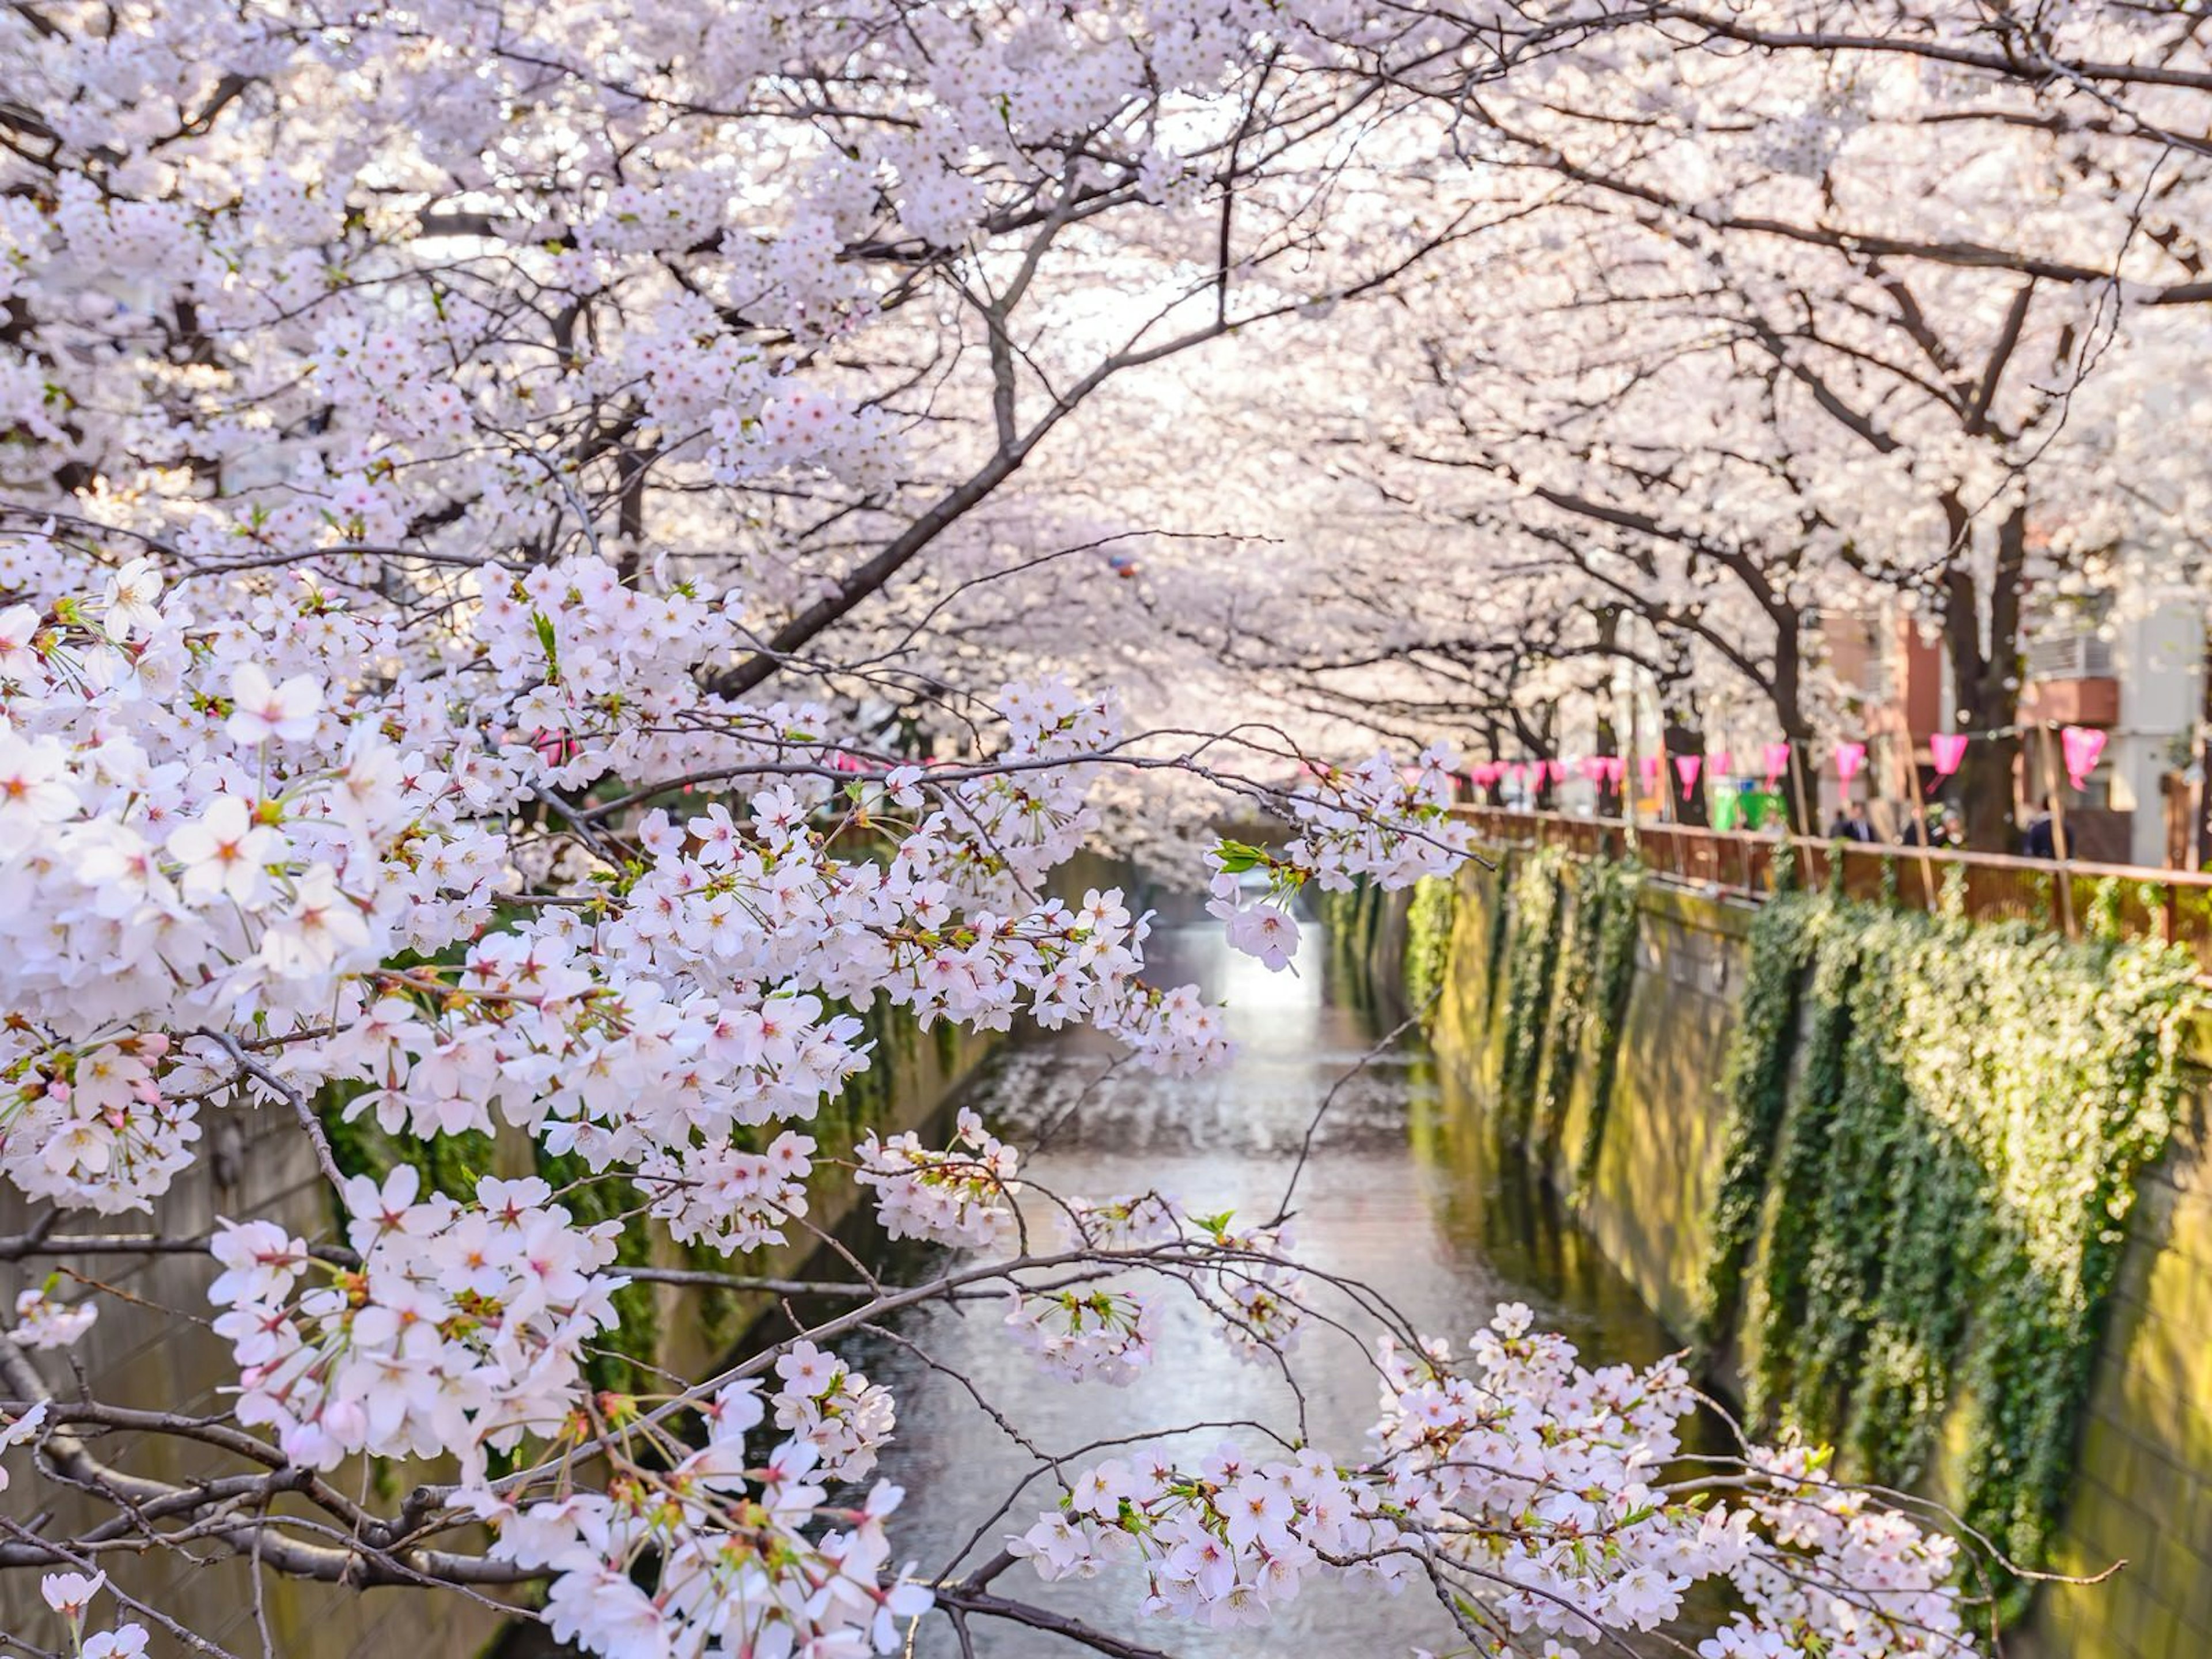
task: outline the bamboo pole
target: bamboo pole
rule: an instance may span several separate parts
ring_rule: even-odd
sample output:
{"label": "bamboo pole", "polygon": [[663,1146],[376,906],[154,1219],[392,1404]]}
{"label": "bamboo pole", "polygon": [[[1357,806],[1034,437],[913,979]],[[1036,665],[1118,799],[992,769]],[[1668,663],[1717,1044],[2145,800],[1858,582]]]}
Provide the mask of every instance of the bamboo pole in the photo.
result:
{"label": "bamboo pole", "polygon": [[2191,872],[2198,871],[2202,866],[2202,843],[2206,805],[2204,765],[2207,746],[2200,743],[2194,763],[2191,766],[2186,794],[2186,830],[2182,868]]}
{"label": "bamboo pole", "polygon": [[1923,877],[1925,909],[1932,915],[1939,908],[1932,860],[1929,852],[1929,832],[1917,760],[1917,745],[1908,727],[1904,732],[1903,763],[1912,804],[1913,819],[1917,828]]}
{"label": "bamboo pole", "polygon": [[1624,815],[1631,829],[1632,841],[1636,840],[1635,830],[1638,821],[1638,804],[1637,798],[1638,757],[1640,747],[1640,700],[1632,678],[1629,702],[1628,739],[1623,766],[1620,789]]}
{"label": "bamboo pole", "polygon": [[2052,817],[2053,848],[2057,865],[2062,924],[2067,938],[2077,937],[2071,899],[2071,849],[2064,823],[2061,767],[2056,752],[2057,740],[2052,722],[2044,721],[2041,728],[2042,745],[2047,775],[2046,801]]}
{"label": "bamboo pole", "polygon": [[1802,745],[1797,739],[1785,738],[1789,755],[1788,767],[1797,811],[1797,819],[1805,840],[1799,850],[1804,854],[1808,866],[1799,877],[1810,885],[1814,872],[1809,866],[1811,848],[1818,843],[1821,828],[1808,806],[1804,767],[1801,753]]}

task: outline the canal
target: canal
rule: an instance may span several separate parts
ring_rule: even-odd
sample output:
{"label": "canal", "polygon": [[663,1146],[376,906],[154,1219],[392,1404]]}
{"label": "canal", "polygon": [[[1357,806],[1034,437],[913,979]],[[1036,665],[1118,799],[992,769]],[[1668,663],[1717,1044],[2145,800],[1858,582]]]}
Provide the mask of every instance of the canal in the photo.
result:
{"label": "canal", "polygon": [[[1161,929],[1148,950],[1162,983],[1191,977],[1227,1006],[1239,1057],[1218,1075],[1170,1080],[1112,1063],[1116,1051],[1096,1038],[1073,1034],[1012,1044],[1000,1052],[963,1095],[1004,1138],[1029,1150],[1025,1174],[1060,1194],[1103,1197],[1158,1188],[1202,1214],[1230,1210],[1251,1221],[1273,1216],[1318,1106],[1335,1091],[1296,1188],[1297,1255],[1374,1287],[1417,1328],[1462,1346],[1501,1301],[1523,1301],[1596,1363],[1651,1361],[1675,1346],[1636,1296],[1561,1216],[1522,1164],[1494,1152],[1475,1112],[1455,1102],[1417,1031],[1377,1045],[1397,1018],[1324,970],[1327,940],[1309,936],[1299,975],[1273,974],[1222,945],[1218,924],[1203,921]],[[915,1309],[887,1333],[847,1345],[851,1358],[898,1398],[899,1425],[879,1471],[908,1491],[891,1529],[899,1552],[930,1577],[972,1569],[1057,1498],[1050,1477],[1023,1481],[1036,1463],[980,1401],[997,1406],[1037,1450],[1050,1455],[1175,1424],[1251,1420],[1295,1436],[1302,1402],[1278,1369],[1240,1362],[1179,1306],[1172,1310],[1152,1369],[1127,1388],[1049,1381],[1004,1335],[994,1304]],[[1142,1577],[1126,1568],[1094,1581],[1046,1584],[1017,1565],[996,1589],[1181,1656],[1401,1655],[1417,1644],[1448,1652],[1464,1645],[1421,1590],[1397,1599],[1315,1585],[1263,1629],[1192,1629],[1141,1617]],[[1377,1394],[1366,1340],[1314,1329],[1295,1355],[1304,1418],[1312,1443],[1347,1461],[1363,1456]],[[1063,1640],[981,1620],[970,1626],[981,1659],[1074,1652]],[[958,1647],[944,1620],[927,1620],[913,1651],[929,1659],[955,1659]],[[1200,1454],[1224,1437],[1217,1429],[1168,1443]],[[1249,1427],[1231,1437],[1258,1450],[1265,1440]],[[1075,1456],[1067,1476],[1110,1454]]]}

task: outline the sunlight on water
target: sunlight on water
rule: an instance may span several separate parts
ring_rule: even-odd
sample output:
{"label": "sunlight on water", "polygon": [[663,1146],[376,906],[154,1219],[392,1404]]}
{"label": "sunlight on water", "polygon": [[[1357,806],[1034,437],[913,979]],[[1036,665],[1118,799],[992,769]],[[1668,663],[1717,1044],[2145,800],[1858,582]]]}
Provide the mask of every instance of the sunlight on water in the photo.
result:
{"label": "sunlight on water", "polygon": [[[1291,1041],[1292,1033],[1274,1022],[1292,1011],[1308,1011],[1305,1022],[1312,1024],[1322,1004],[1320,972],[1310,965],[1303,971],[1271,971],[1257,959],[1227,947],[1217,930],[1194,929],[1163,940],[1181,971],[1196,976],[1230,1009],[1231,1028],[1241,1041]],[[1315,957],[1311,939],[1301,957]],[[1204,963],[1192,960],[1193,955],[1204,955]],[[1195,933],[1207,942],[1203,945],[1191,935]]]}

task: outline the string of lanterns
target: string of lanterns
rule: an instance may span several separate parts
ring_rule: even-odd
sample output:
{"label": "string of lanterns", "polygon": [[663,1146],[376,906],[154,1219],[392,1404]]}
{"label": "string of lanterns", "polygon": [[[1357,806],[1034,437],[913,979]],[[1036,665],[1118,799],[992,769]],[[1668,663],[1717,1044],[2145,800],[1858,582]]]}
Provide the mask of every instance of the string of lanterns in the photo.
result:
{"label": "string of lanterns", "polygon": [[[1585,757],[1479,763],[1467,769],[1472,783],[1486,789],[1505,781],[1533,788],[1562,784],[1572,770],[1594,785],[1618,791],[1626,781],[1627,761],[1619,755],[1589,755]],[[1786,740],[1765,744],[1760,753],[1760,773],[1738,775],[1731,751],[1662,756],[1648,752],[1637,757],[1638,769],[1645,792],[1656,791],[1665,759],[1670,759],[1684,799],[1694,794],[1701,773],[1709,781],[1741,775],[1762,775],[1766,789],[1776,789],[1792,763],[1793,744]],[[2077,792],[2084,787],[2107,743],[2108,732],[2099,728],[2069,725],[2060,729],[2061,754],[2070,784]],[[1934,733],[1928,739],[1933,770],[1945,779],[1958,773],[1971,741],[2019,729],[2002,728],[1993,732]],[[1847,787],[1865,766],[1869,750],[1865,742],[1840,740],[1832,745],[1829,757],[1839,781]]]}

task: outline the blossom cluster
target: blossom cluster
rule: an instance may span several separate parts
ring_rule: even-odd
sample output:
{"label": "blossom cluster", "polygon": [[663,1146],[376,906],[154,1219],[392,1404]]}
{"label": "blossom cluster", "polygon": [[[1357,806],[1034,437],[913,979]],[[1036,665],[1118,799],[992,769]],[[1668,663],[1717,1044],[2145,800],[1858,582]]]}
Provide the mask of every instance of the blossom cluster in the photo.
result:
{"label": "blossom cluster", "polygon": [[88,1298],[71,1304],[62,1303],[53,1295],[51,1285],[27,1288],[18,1294],[15,1306],[17,1325],[5,1334],[18,1345],[34,1349],[53,1349],[71,1346],[88,1333],[99,1316],[99,1304]]}
{"label": "blossom cluster", "polygon": [[106,1585],[106,1573],[63,1572],[45,1574],[40,1580],[41,1600],[61,1619],[70,1636],[72,1659],[143,1659],[150,1637],[143,1625],[126,1620],[107,1631],[88,1633],[86,1627],[94,1601]]}
{"label": "blossom cluster", "polygon": [[1193,1283],[1200,1301],[1212,1313],[1231,1355],[1250,1363],[1266,1363],[1296,1348],[1309,1319],[1304,1275],[1293,1259],[1294,1233],[1289,1225],[1233,1227],[1229,1215],[1191,1218],[1184,1231],[1207,1267]]}
{"label": "blossom cluster", "polygon": [[861,1480],[873,1469],[879,1448],[889,1440],[896,1425],[895,1401],[890,1393],[835,1354],[802,1339],[779,1354],[775,1367],[780,1385],[770,1396],[777,1427],[814,1446],[819,1456],[822,1479],[844,1482]]}
{"label": "blossom cluster", "polygon": [[[1285,797],[1285,805],[1301,831],[1278,852],[1224,841],[1213,852],[1208,913],[1224,921],[1231,945],[1260,959],[1272,972],[1287,967],[1297,953],[1301,934],[1291,907],[1295,895],[1310,881],[1324,890],[1342,891],[1363,876],[1392,890],[1452,872],[1466,860],[1472,836],[1468,826],[1450,817],[1458,757],[1448,744],[1425,748],[1412,768],[1402,768],[1385,752],[1353,769],[1311,769],[1311,780]],[[1255,871],[1265,876],[1262,896],[1243,905],[1241,877]]]}
{"label": "blossom cluster", "polygon": [[210,1285],[217,1334],[231,1341],[240,1371],[240,1422],[276,1428],[286,1455],[307,1468],[331,1468],[349,1453],[424,1457],[451,1451],[477,1463],[485,1449],[511,1449],[527,1435],[550,1436],[568,1424],[582,1395],[581,1364],[588,1339],[615,1323],[611,1295],[628,1280],[599,1271],[613,1261],[617,1223],[579,1229],[542,1180],[482,1179],[469,1205],[437,1194],[420,1200],[415,1169],[402,1164],[381,1182],[354,1176],[342,1191],[356,1267],[328,1263],[271,1222],[225,1223],[209,1248],[225,1271]]}
{"label": "blossom cluster", "polygon": [[[1411,1352],[1386,1341],[1378,1352],[1382,1405],[1370,1457],[1343,1468],[1312,1451],[1261,1462],[1225,1444],[1193,1468],[1161,1456],[1109,1460],[1079,1474],[1060,1505],[1006,1545],[1048,1580],[1133,1565],[1144,1573],[1150,1611],[1222,1626],[1263,1623],[1317,1575],[1336,1573],[1401,1588],[1426,1566],[1501,1649],[1528,1638],[1559,1655],[1623,1631],[1652,1631],[1679,1614],[1692,1584],[1717,1578],[1731,1584],[1741,1607],[1699,1650],[1705,1659],[1752,1659],[1801,1652],[1968,1659],[1950,1542],[1830,1481],[1818,1460],[1801,1449],[1754,1452],[1741,1471],[1717,1484],[1668,1477],[1694,1395],[1679,1364],[1586,1370],[1564,1339],[1531,1332],[1528,1310],[1510,1304],[1476,1339],[1462,1366],[1440,1343]],[[1722,1486],[1741,1489],[1736,1504],[1708,1504]]]}
{"label": "blossom cluster", "polygon": [[495,1528],[494,1556],[551,1576],[545,1616],[554,1638],[609,1656],[720,1653],[809,1656],[836,1659],[896,1651],[905,1622],[933,1605],[929,1589],[890,1574],[884,1523],[903,1497],[899,1487],[878,1482],[858,1511],[827,1508],[822,1445],[803,1435],[783,1441],[757,1461],[748,1455],[745,1438],[766,1415],[752,1382],[727,1385],[701,1410],[703,1443],[690,1449],[659,1444],[668,1466],[649,1468],[626,1460],[603,1492],[573,1490],[552,1499],[517,1502],[485,1486],[463,1493],[465,1505]]}
{"label": "blossom cluster", "polygon": [[1005,1323],[1018,1345],[1036,1356],[1047,1373],[1071,1383],[1095,1376],[1117,1387],[1128,1384],[1152,1364],[1160,1319],[1160,1304],[1155,1297],[1107,1288],[1074,1288],[1054,1291],[1030,1291],[1018,1287],[1011,1291]]}
{"label": "blossom cluster", "polygon": [[[1000,1030],[1022,1012],[1048,1024],[1085,1020],[1124,1035],[1152,1065],[1182,1070],[1222,1051],[1218,1024],[1191,990],[1162,992],[1139,979],[1146,926],[1109,890],[1079,906],[1021,899],[1097,825],[1085,795],[1117,727],[1112,706],[1050,680],[1006,688],[1000,757],[938,784],[905,766],[867,782],[888,856],[830,851],[848,756],[821,708],[737,706],[700,690],[695,674],[733,638],[720,601],[676,583],[653,599],[596,556],[471,574],[431,658],[309,569],[289,572],[216,627],[148,560],[101,576],[50,541],[30,559],[50,595],[0,613],[0,958],[15,1021],[0,1036],[0,1170],[33,1195],[107,1210],[148,1207],[195,1156],[205,1105],[335,1085],[389,1132],[418,1136],[519,1127],[603,1170],[633,1169],[675,1234],[732,1250],[773,1242],[803,1205],[813,1146],[797,1132],[757,1143],[743,1130],[812,1113],[869,1061],[858,1019],[830,1004],[884,995],[922,1016]],[[532,804],[628,775],[742,774],[753,766],[790,769],[742,805],[639,811],[568,834],[527,827]],[[240,1043],[261,1054],[246,1088]]]}
{"label": "blossom cluster", "polygon": [[1020,1188],[1014,1178],[1019,1154],[987,1130],[976,1112],[964,1107],[959,1110],[951,1146],[942,1151],[925,1146],[917,1133],[910,1131],[886,1139],[872,1133],[855,1151],[857,1182],[875,1191],[877,1216],[890,1238],[915,1238],[978,1251],[1005,1252],[1018,1242],[1019,1221],[1011,1200]]}
{"label": "blossom cluster", "polygon": [[1146,1611],[1226,1628],[1265,1624],[1316,1577],[1334,1570],[1397,1592],[1416,1571],[1397,1522],[1384,1516],[1359,1481],[1313,1452],[1262,1462],[1224,1443],[1190,1469],[1166,1459],[1108,1460],[1079,1474],[1060,1510],[1048,1514],[1006,1547],[1047,1579],[1090,1577],[1117,1565],[1137,1564],[1146,1574]]}
{"label": "blossom cluster", "polygon": [[1284,850],[1287,861],[1328,890],[1342,890],[1357,877],[1368,876],[1393,889],[1454,871],[1466,859],[1473,832],[1450,816],[1459,757],[1449,744],[1433,744],[1420,752],[1413,766],[1402,769],[1388,753],[1379,753],[1355,769],[1327,769],[1311,786],[1291,796],[1288,805],[1303,830]]}
{"label": "blossom cluster", "polygon": [[[1804,1648],[1844,1655],[1857,1652],[1923,1654],[1962,1659],[1974,1649],[1962,1620],[1959,1594],[1960,1553],[1955,1539],[1929,1531],[1835,1480],[1824,1456],[1800,1445],[1755,1453],[1753,1465],[1765,1480],[1742,1500],[1766,1528],[1776,1548],[1747,1559],[1735,1573],[1735,1585],[1753,1611],[1728,1621],[1705,1644],[1709,1659],[1759,1659],[1774,1650],[1774,1632],[1783,1632]],[[1807,1559],[1826,1565],[1826,1577],[1805,1572]]]}
{"label": "blossom cluster", "polygon": [[194,1101],[166,1097],[155,1082],[154,1063],[170,1048],[167,1034],[150,1031],[77,1049],[57,1047],[18,1069],[21,1079],[12,1098],[0,1093],[0,1124],[9,1130],[0,1146],[0,1167],[27,1196],[106,1212],[146,1207],[192,1160],[200,1130]]}
{"label": "blossom cluster", "polygon": [[1189,1224],[1184,1206],[1178,1200],[1153,1189],[1105,1200],[1070,1194],[1060,1201],[1061,1229],[1070,1247],[1115,1250],[1133,1249],[1182,1238]]}

